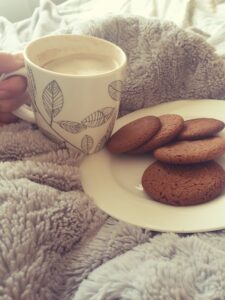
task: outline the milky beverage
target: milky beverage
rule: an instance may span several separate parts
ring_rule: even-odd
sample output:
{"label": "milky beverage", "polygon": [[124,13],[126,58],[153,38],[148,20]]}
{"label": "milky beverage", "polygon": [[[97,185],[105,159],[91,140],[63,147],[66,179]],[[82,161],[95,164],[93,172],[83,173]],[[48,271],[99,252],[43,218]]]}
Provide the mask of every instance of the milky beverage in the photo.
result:
{"label": "milky beverage", "polygon": [[87,75],[94,75],[103,74],[108,72],[114,69],[119,65],[112,57],[96,54],[85,54],[74,54],[57,59],[54,60],[44,65],[43,68],[59,73],[73,75],[78,75],[82,76]]}

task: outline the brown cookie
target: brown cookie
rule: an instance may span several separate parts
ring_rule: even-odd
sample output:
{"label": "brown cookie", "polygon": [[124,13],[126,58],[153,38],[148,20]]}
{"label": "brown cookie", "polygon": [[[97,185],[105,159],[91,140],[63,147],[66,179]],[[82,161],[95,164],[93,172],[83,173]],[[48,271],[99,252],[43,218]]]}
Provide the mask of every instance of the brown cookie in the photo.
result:
{"label": "brown cookie", "polygon": [[190,164],[202,162],[211,160],[216,158],[222,155],[225,151],[225,138],[217,136],[206,139],[193,141],[178,141],[162,147],[155,149],[154,154],[155,158],[161,161],[166,163],[183,164]]}
{"label": "brown cookie", "polygon": [[130,152],[133,154],[140,154],[148,152],[156,148],[166,144],[172,141],[182,129],[183,127],[184,121],[182,117],[178,115],[174,114],[166,114],[159,117],[162,126],[161,127],[159,131],[148,141],[142,145],[135,149]]}
{"label": "brown cookie", "polygon": [[224,122],[216,119],[210,118],[196,118],[198,119],[193,119],[185,121],[183,130],[180,132],[177,138],[180,140],[194,140],[208,137],[212,136],[216,134],[220,131],[224,129],[225,125]]}
{"label": "brown cookie", "polygon": [[213,161],[191,165],[171,165],[156,161],[146,169],[142,177],[142,184],[145,191],[152,199],[167,204],[179,206],[185,206],[203,203],[213,199],[220,195],[225,186],[225,171],[220,165]]}
{"label": "brown cookie", "polygon": [[131,150],[136,148],[148,140],[160,129],[161,125],[159,118],[152,116],[146,116],[135,120],[122,127],[112,135],[108,142],[106,146],[109,151],[113,153],[123,153]]}

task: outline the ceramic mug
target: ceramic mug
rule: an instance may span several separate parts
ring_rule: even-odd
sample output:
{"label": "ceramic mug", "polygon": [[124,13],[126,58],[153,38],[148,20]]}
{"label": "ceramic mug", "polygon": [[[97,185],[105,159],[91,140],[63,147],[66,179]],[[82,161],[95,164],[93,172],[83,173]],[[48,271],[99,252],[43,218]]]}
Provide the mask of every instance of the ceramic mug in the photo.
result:
{"label": "ceramic mug", "polygon": [[65,146],[72,147],[86,154],[94,153],[102,149],[104,145],[109,138],[113,129],[118,114],[121,92],[126,69],[127,59],[123,50],[114,44],[105,40],[94,37],[82,35],[57,35],[55,36],[47,36],[34,40],[26,46],[24,53],[25,67],[17,71],[7,74],[1,75],[1,81],[13,75],[22,75],[27,77],[28,85],[28,89],[32,102],[32,110],[26,104],[14,111],[14,114],[23,119],[30,122],[36,123],[43,133],[58,143],[64,143]]}

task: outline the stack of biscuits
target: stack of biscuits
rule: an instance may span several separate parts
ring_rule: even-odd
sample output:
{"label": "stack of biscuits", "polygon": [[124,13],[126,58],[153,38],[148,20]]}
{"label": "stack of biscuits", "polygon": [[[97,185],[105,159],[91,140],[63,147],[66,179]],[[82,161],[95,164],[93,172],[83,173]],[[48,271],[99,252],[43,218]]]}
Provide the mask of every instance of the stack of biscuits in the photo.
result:
{"label": "stack of biscuits", "polygon": [[144,172],[142,178],[142,185],[145,192],[154,200],[167,204],[179,206],[185,206],[203,203],[214,199],[221,194],[225,186],[225,170],[214,160],[225,153],[225,138],[217,134],[224,129],[225,125],[222,121],[211,118],[201,118],[185,120],[179,115],[173,114],[167,114],[158,117],[154,116],[144,116],[133,121],[122,127],[112,135],[106,146],[109,151],[114,154],[119,154],[123,153],[135,155],[140,155],[146,153],[152,154],[156,160]]}

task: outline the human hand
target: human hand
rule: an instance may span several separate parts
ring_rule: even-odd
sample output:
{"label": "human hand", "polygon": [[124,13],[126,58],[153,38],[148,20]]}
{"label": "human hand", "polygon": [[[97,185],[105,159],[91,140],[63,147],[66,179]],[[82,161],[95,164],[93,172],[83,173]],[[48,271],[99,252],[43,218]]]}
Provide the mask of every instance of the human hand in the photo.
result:
{"label": "human hand", "polygon": [[[16,116],[11,113],[24,103],[27,102],[27,95],[25,95],[27,84],[26,78],[22,76],[15,75],[0,82],[0,124],[5,124],[13,122],[17,120]],[[4,73],[8,73],[16,70],[20,68],[24,65],[24,62],[22,53],[12,54],[4,52],[0,52],[0,74]]]}

